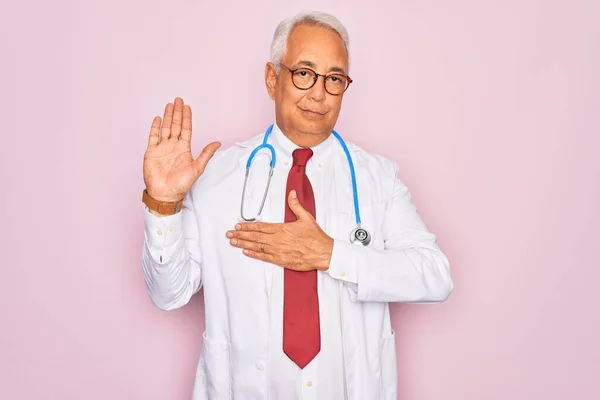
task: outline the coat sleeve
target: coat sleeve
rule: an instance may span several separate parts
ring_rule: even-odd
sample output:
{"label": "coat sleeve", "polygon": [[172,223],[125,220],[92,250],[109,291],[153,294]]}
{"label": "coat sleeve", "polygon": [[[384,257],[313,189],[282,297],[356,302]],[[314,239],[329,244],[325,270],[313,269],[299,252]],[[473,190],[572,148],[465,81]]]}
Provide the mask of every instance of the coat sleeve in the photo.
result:
{"label": "coat sleeve", "polygon": [[398,177],[398,168],[394,165],[395,173],[393,181],[392,197],[386,210],[382,230],[385,249],[380,250],[372,247],[335,240],[328,274],[335,279],[343,281],[351,292],[354,301],[426,303],[437,303],[445,301],[453,290],[449,261],[437,245],[435,235],[428,231],[411,200],[411,196],[407,187]]}
{"label": "coat sleeve", "polygon": [[176,214],[164,217],[158,217],[150,213],[143,203],[144,223],[144,239],[141,258],[144,278],[148,294],[154,305],[161,310],[170,310],[178,308],[188,303],[192,296],[199,291],[202,285],[202,270],[198,227],[196,222],[195,211],[190,192],[185,197],[182,210]]}

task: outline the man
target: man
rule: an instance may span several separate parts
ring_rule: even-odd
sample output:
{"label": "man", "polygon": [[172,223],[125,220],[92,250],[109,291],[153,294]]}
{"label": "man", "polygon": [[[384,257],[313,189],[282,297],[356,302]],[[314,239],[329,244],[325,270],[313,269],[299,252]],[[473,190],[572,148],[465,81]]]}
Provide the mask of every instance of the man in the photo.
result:
{"label": "man", "polygon": [[[217,141],[207,145],[196,160],[191,155],[192,120],[190,107],[179,98],[165,107],[164,118],[154,117],[144,162],[145,241],[142,254],[142,263],[149,296],[159,309],[170,310],[184,306],[203,287],[206,324],[194,390],[194,399],[300,399],[353,400],[396,399],[397,378],[394,332],[391,327],[388,302],[443,302],[453,289],[448,260],[436,244],[435,236],[426,229],[393,162],[348,143],[347,153],[333,131],[341,108],[342,98],[351,83],[348,73],[348,34],[338,19],[324,13],[307,13],[285,20],[276,29],[265,73],[266,88],[275,105],[276,118],[267,141],[275,150],[276,160],[268,191],[270,153],[268,148],[257,151],[251,163],[252,168],[245,186],[246,164],[254,149],[263,142],[263,133],[221,151]],[[357,221],[349,155],[353,164],[361,225],[371,236],[364,243],[349,240]],[[246,222],[240,216],[251,219],[261,210],[261,221]]]}

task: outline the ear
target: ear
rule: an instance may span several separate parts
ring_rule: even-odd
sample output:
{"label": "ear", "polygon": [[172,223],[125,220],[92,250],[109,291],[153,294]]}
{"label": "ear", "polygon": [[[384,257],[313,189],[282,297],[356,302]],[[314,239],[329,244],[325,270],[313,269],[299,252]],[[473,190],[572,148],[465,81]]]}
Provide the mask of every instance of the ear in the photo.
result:
{"label": "ear", "polygon": [[275,93],[277,82],[277,76],[275,66],[273,63],[269,62],[265,65],[265,82],[268,93],[271,99],[275,101]]}

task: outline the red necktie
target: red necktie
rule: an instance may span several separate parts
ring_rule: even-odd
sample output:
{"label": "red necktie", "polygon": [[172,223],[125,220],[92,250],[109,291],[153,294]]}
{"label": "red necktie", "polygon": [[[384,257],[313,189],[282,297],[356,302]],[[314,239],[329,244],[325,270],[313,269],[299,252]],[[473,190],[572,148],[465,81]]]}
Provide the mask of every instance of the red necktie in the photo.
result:
{"label": "red necktie", "polygon": [[[304,368],[320,351],[319,306],[317,288],[317,271],[296,271],[284,268],[284,303],[283,326],[283,349],[290,359],[296,363],[300,368]],[[315,217],[315,203],[313,190],[310,182],[305,173],[306,165],[313,154],[312,150],[307,148],[293,150],[293,164],[289,173],[287,183],[285,205],[285,222],[293,222],[298,220],[289,207],[287,197],[292,189],[296,190],[298,200],[303,207]]]}

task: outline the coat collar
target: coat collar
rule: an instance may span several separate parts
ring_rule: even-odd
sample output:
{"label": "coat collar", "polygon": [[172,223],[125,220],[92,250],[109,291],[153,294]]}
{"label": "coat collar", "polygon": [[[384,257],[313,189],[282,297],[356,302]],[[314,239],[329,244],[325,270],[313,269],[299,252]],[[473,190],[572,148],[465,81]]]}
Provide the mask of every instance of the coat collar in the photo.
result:
{"label": "coat collar", "polygon": [[[337,138],[331,135],[331,158],[326,167],[333,173],[333,183],[330,194],[331,206],[341,214],[345,214],[347,218],[354,218],[352,182],[347,156]],[[360,147],[350,142],[345,142],[353,162],[356,176],[359,200],[360,206],[371,203],[371,184],[365,158]],[[236,142],[239,147],[239,167],[245,170],[248,159],[253,150],[263,142],[264,132],[244,141]],[[247,196],[259,198],[263,193],[264,185],[249,184],[250,188]],[[276,169],[281,168],[289,169],[289,165],[285,166],[280,157],[281,151],[276,153]],[[264,155],[255,158],[261,164],[267,162],[266,155],[270,153],[264,148],[258,154]],[[272,192],[271,190],[263,213],[268,215],[268,206]],[[280,172],[287,174],[284,170]],[[252,166],[255,167],[254,160]]]}
{"label": "coat collar", "polygon": [[[276,166],[285,165],[285,162],[288,162],[288,169],[292,158],[291,154],[294,149],[299,147],[286,137],[276,124],[274,124],[273,130],[269,138],[269,142],[274,148],[276,152]],[[332,134],[322,143],[312,148],[315,153],[311,161],[318,163],[324,162],[332,147],[339,147],[345,158],[345,155],[338,140]],[[234,142],[236,145],[242,148],[241,155],[239,159],[239,164],[245,167],[249,156],[254,149],[262,143],[264,136],[264,132],[243,141]],[[346,145],[350,153],[356,153],[360,148],[354,144],[346,142]],[[268,154],[268,150],[264,149],[260,151]],[[334,149],[333,154],[340,153]],[[355,160],[355,164],[358,162]]]}

